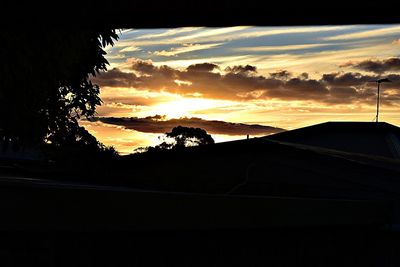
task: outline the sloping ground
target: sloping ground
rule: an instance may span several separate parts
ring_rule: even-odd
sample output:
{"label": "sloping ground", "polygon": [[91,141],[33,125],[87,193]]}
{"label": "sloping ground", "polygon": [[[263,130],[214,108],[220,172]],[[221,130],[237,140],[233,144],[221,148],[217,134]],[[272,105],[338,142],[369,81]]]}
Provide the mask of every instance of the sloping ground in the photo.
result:
{"label": "sloping ground", "polygon": [[164,190],[194,192],[202,192],[224,194],[242,194],[284,196],[310,197],[349,198],[396,198],[400,192],[400,178],[399,161],[382,157],[376,157],[292,144],[258,138],[246,140],[222,143],[206,147],[196,147],[177,152],[169,151],[164,153],[149,155],[136,155],[126,156],[113,166],[113,177],[118,181],[136,186],[152,187]]}
{"label": "sloping ground", "polygon": [[[379,197],[386,188],[378,190],[376,196],[355,186],[351,183],[327,179],[306,169],[297,176],[289,177],[299,170],[292,156],[288,156],[287,161],[293,165],[284,165],[287,171],[282,174],[275,161],[284,155],[290,155],[308,157],[312,160],[323,162],[324,158],[316,152],[260,139],[253,139],[204,147],[196,147],[180,151],[168,151],[162,154],[129,156],[110,163],[106,166],[104,162],[85,162],[81,165],[71,165],[68,170],[42,165],[37,165],[20,162],[3,166],[0,182],[1,203],[0,210],[3,218],[0,223],[0,230],[27,231],[103,231],[110,229],[121,231],[150,231],[157,230],[168,231],[224,229],[260,229],[282,227],[304,227],[364,225],[384,225],[392,222],[391,203],[385,199],[349,199],[352,193],[362,195]],[[344,188],[348,190],[348,195],[336,194]]]}
{"label": "sloping ground", "polygon": [[[262,139],[258,138],[155,154],[126,156],[115,161],[97,162],[86,159],[75,160],[64,166],[30,162],[5,162],[0,172],[9,179],[0,179],[0,212],[3,218],[0,222],[2,266],[58,266],[117,266],[121,265],[160,266],[293,266],[395,266],[399,261],[399,235],[390,228],[398,217],[394,216],[393,207],[398,195],[399,172],[397,160],[341,152]],[[155,189],[192,192],[207,192],[214,194],[156,192]],[[130,187],[155,190],[151,192],[139,191]]]}
{"label": "sloping ground", "polygon": [[21,163],[0,167],[0,173],[10,177],[17,176],[75,183],[133,187],[138,189],[217,194],[231,194],[298,197],[314,197],[360,199],[396,199],[400,192],[400,160],[346,152],[290,143],[274,141],[263,138],[228,142],[202,147],[194,147],[179,151],[165,151],[164,153],[128,155],[112,161],[101,162],[88,159],[72,160],[64,165]]}
{"label": "sloping ground", "polygon": [[[370,165],[366,167],[362,163],[330,155],[329,151],[317,151],[261,139],[251,139],[177,151],[169,151],[159,154],[136,155],[122,158],[113,162],[81,162],[66,169],[20,162],[16,165],[4,166],[0,186],[1,200],[0,211],[3,217],[0,223],[0,230],[27,231],[102,231],[108,229],[127,231],[163,231],[205,229],[260,229],[282,227],[301,227],[365,225],[381,226],[393,222],[392,200],[399,194],[396,190],[398,171]],[[385,170],[382,182],[378,182],[371,174]],[[344,176],[339,172],[338,167],[343,168]],[[356,173],[355,179],[349,179]]]}
{"label": "sloping ground", "polygon": [[390,124],[382,122],[378,123],[372,122],[328,122],[272,135],[264,138],[272,140],[294,143],[327,148],[350,152],[374,155],[382,156],[392,158],[400,158],[400,128]]}
{"label": "sloping ground", "polygon": [[255,194],[314,197],[357,199],[396,199],[400,192],[400,161],[377,157],[363,155],[288,143],[279,143],[280,147],[290,150],[285,157],[277,153],[276,157],[267,159],[263,158],[254,162],[247,170],[248,174],[247,180],[237,187],[233,192],[237,194]]}
{"label": "sloping ground", "polygon": [[130,155],[111,161],[99,162],[88,159],[73,160],[63,165],[40,164],[33,162],[4,163],[0,170],[1,176],[14,177],[27,177],[61,182],[133,187],[138,189],[219,194],[230,194],[299,197],[314,197],[360,199],[396,199],[400,191],[400,161],[383,157],[366,155],[269,140],[262,138],[253,139],[229,142],[203,147],[194,147],[179,151],[167,151],[163,153],[153,154]]}

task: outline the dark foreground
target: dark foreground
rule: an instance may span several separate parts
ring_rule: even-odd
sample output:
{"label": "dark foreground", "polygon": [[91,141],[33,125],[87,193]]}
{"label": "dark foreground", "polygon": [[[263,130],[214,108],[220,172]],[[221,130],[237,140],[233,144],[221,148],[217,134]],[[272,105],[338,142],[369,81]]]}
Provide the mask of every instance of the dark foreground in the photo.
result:
{"label": "dark foreground", "polygon": [[134,155],[107,161],[95,161],[85,158],[72,158],[61,163],[2,161],[0,168],[0,266],[247,266],[398,266],[400,262],[400,236],[398,231],[400,223],[400,163],[395,150],[382,151],[394,158],[353,152],[364,148],[362,139],[359,147],[350,137],[352,147],[346,146],[347,151],[336,150],[337,143],[323,141],[326,147],[309,146],[308,141],[315,142],[315,138],[303,138],[298,143],[288,142],[287,133],[277,140],[262,138],[230,142],[156,154]]}
{"label": "dark foreground", "polygon": [[74,186],[42,181],[18,182],[2,181],[0,212],[2,216],[0,223],[0,266],[6,266],[199,266],[397,266],[400,262],[400,235],[394,228],[390,202],[383,201],[315,199],[306,198],[249,197],[157,192],[147,192],[117,188],[91,187],[80,185]]}
{"label": "dark foreground", "polygon": [[372,227],[323,227],[319,228],[305,228],[262,230],[189,231],[143,232],[138,233],[121,231],[83,232],[12,232],[2,233],[0,244],[1,266],[83,266],[220,266],[363,266],[399,266],[399,234]]}

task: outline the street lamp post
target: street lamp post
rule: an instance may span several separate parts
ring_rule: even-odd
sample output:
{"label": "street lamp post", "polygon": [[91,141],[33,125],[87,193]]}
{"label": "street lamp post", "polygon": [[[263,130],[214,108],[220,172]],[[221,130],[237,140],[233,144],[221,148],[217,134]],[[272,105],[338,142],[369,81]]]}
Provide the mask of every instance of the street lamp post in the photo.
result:
{"label": "street lamp post", "polygon": [[379,116],[379,112],[380,96],[380,84],[383,82],[390,82],[390,80],[386,78],[382,79],[380,79],[376,80],[377,86],[377,106],[376,119],[376,123],[378,123]]}

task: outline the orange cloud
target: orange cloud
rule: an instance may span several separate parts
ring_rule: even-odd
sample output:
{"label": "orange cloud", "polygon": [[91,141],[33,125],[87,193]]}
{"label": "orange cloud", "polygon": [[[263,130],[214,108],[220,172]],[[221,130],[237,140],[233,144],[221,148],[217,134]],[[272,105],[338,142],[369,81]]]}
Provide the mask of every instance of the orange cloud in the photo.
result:
{"label": "orange cloud", "polygon": [[[129,72],[125,72],[115,68],[96,77],[92,80],[101,86],[116,87],[125,87],[158,92],[167,92],[184,96],[191,96],[198,95],[204,98],[243,101],[262,99],[301,100],[311,100],[327,104],[333,103],[370,102],[375,100],[372,91],[375,85],[368,81],[375,80],[380,76],[362,74],[353,72],[341,73],[325,73],[318,79],[310,79],[308,73],[303,73],[297,77],[285,70],[271,73],[267,76],[259,75],[255,66],[248,65],[244,66],[229,66],[222,71],[218,64],[209,63],[193,64],[183,70],[170,67],[166,65],[156,66],[150,61],[137,60],[133,60]],[[400,92],[400,74],[388,74],[387,76],[394,82],[385,86],[385,89],[393,89],[396,93],[386,97],[383,90],[383,101],[394,104]],[[382,69],[391,70],[396,68],[398,59],[387,59],[373,64],[380,64]],[[365,64],[358,63],[357,68],[367,68]],[[177,80],[182,81],[177,84]]]}

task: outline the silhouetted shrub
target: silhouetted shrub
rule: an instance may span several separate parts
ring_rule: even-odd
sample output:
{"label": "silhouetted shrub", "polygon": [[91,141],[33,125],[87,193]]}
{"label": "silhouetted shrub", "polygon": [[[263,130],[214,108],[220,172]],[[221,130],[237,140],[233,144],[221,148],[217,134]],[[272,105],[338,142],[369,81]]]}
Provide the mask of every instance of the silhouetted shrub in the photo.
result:
{"label": "silhouetted shrub", "polygon": [[161,151],[172,150],[179,150],[185,147],[193,146],[208,145],[214,144],[215,142],[211,135],[207,133],[204,129],[198,128],[178,126],[172,129],[171,132],[166,132],[164,138],[163,136],[164,141],[158,145],[153,147],[149,146],[150,147],[139,148],[134,151],[140,153],[148,152],[153,153]]}

